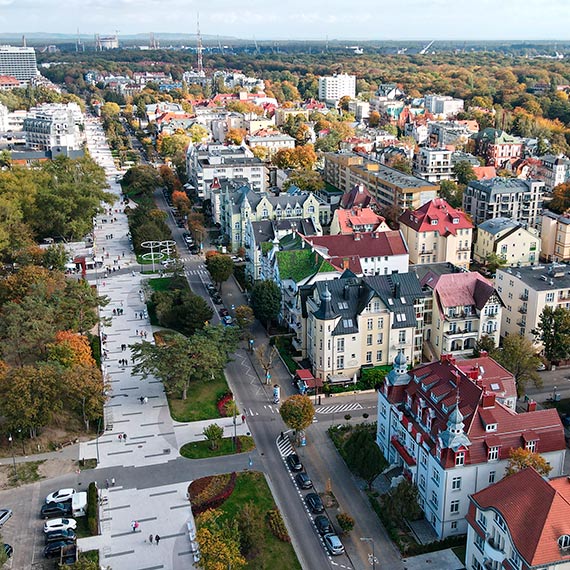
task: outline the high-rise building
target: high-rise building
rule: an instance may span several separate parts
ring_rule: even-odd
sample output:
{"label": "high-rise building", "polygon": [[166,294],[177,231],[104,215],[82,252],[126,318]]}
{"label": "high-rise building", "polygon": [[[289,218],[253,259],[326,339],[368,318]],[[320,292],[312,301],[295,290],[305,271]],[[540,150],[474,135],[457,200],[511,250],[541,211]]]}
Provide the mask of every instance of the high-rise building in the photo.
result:
{"label": "high-rise building", "polygon": [[22,81],[28,81],[38,74],[35,49],[28,47],[17,47],[5,45],[0,47],[0,75],[6,75],[14,77]]}
{"label": "high-rise building", "polygon": [[346,96],[354,99],[356,95],[356,78],[354,75],[340,74],[336,74],[332,76],[319,77],[319,100],[326,101],[335,102]]}

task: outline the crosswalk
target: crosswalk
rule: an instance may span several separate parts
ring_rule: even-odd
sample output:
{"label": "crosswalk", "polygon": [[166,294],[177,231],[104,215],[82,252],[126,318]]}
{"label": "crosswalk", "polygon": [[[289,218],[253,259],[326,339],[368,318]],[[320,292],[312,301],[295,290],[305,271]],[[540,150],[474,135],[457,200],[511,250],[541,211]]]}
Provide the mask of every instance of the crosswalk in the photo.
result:
{"label": "crosswalk", "polygon": [[186,274],[189,275],[194,275],[194,276],[198,275],[205,276],[203,277],[209,276],[209,272],[207,270],[203,269],[199,269],[197,270],[186,270]]}
{"label": "crosswalk", "polygon": [[294,452],[294,450],[291,444],[289,437],[285,437],[283,438],[279,437],[277,441],[277,446],[282,457],[285,457],[289,455]]}
{"label": "crosswalk", "polygon": [[[261,413],[264,413],[268,411],[273,414],[279,414],[279,410],[278,406],[270,405],[263,405],[263,410]],[[243,413],[247,416],[256,416],[260,415],[260,412],[260,411],[252,409],[253,408],[246,408]]]}
{"label": "crosswalk", "polygon": [[317,407],[315,411],[318,414],[329,414],[359,410],[363,409],[363,406],[357,402],[353,402],[353,403],[333,405]]}

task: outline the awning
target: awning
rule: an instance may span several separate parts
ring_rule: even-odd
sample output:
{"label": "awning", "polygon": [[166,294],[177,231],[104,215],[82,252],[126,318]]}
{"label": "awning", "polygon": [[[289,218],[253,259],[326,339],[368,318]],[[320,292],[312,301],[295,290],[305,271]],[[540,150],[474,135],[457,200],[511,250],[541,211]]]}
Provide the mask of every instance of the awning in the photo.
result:
{"label": "awning", "polygon": [[394,435],[391,439],[392,444],[400,456],[405,462],[408,466],[416,466],[416,460],[412,457],[404,446],[400,442]]}

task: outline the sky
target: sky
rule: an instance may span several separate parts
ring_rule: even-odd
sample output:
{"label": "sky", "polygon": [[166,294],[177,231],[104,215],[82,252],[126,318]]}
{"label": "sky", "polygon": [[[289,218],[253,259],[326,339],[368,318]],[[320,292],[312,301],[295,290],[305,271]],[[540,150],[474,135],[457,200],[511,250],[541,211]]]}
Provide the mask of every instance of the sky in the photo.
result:
{"label": "sky", "polygon": [[0,0],[0,32],[19,32],[76,33],[78,27],[82,34],[109,34],[118,30],[120,34],[149,33],[195,33],[198,12],[202,35],[229,36],[247,39],[335,39],[400,40],[404,39],[477,40],[522,39],[568,40],[570,27],[570,0],[369,0],[364,2],[351,0],[214,0],[199,3],[195,0]]}

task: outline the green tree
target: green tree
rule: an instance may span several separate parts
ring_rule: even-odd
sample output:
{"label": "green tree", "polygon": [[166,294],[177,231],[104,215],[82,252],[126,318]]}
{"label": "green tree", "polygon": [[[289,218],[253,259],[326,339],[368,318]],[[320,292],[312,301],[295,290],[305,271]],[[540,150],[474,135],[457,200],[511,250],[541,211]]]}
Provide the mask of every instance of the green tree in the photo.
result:
{"label": "green tree", "polygon": [[210,442],[210,448],[213,450],[217,449],[221,440],[222,440],[224,431],[222,427],[215,423],[209,425],[203,429],[203,435],[205,436],[206,440]]}
{"label": "green tree", "polygon": [[402,523],[406,520],[417,520],[421,515],[421,509],[418,502],[418,492],[417,487],[408,481],[402,481],[396,488],[391,490],[389,495],[389,499],[384,502],[384,506],[389,510],[391,516]]}
{"label": "green tree", "polygon": [[355,522],[353,517],[352,517],[346,513],[340,512],[342,513],[337,514],[337,521],[343,533],[348,533],[353,530]]}
{"label": "green tree", "polygon": [[495,273],[499,268],[504,267],[507,263],[505,257],[494,252],[487,254],[485,261],[485,265],[491,273]]}
{"label": "green tree", "polygon": [[547,477],[549,474],[552,468],[543,456],[528,449],[520,448],[512,448],[510,451],[508,464],[505,472],[505,476],[511,475],[520,471],[528,467],[532,467],[541,475]]}
{"label": "green tree", "polygon": [[211,320],[213,312],[207,301],[200,296],[195,294],[188,289],[180,289],[182,290],[155,292],[152,297],[152,303],[154,306],[159,325],[174,329],[188,336],[192,335],[197,331],[203,329],[207,322]]}
{"label": "green tree", "polygon": [[195,122],[188,130],[188,134],[190,137],[191,141],[195,143],[202,142],[209,137],[209,131],[203,126]]}
{"label": "green tree", "polygon": [[117,103],[111,102],[105,102],[101,109],[101,116],[104,120],[107,119],[114,119],[119,117],[120,113],[120,107]]}
{"label": "green tree", "polygon": [[411,160],[407,158],[401,158],[399,157],[391,162],[390,166],[395,169],[407,174],[412,174],[412,167]]}
{"label": "green tree", "polygon": [[467,161],[458,161],[453,167],[453,171],[457,179],[458,183],[465,186],[469,184],[469,182],[478,179],[473,169],[473,166]]}
{"label": "green tree", "polygon": [[547,305],[541,313],[536,331],[533,331],[535,337],[544,345],[544,357],[551,363],[567,359],[570,354],[570,311],[562,307],[553,308]]}
{"label": "green tree", "polygon": [[156,188],[162,186],[163,181],[159,173],[154,167],[146,165],[139,165],[131,168],[126,172],[122,179],[121,184],[125,192],[130,195],[137,196],[144,196],[151,199]]}
{"label": "green tree", "polygon": [[283,185],[283,190],[288,190],[291,185],[297,186],[299,188],[304,191],[314,192],[323,189],[325,185],[324,181],[319,173],[315,170],[303,169],[298,169],[293,171]]}
{"label": "green tree", "polygon": [[253,310],[247,305],[239,305],[235,310],[235,317],[237,325],[242,335],[245,335],[250,328],[254,321],[254,317]]}
{"label": "green tree", "polygon": [[240,551],[246,558],[251,559],[256,555],[259,550],[259,537],[264,533],[263,524],[263,517],[260,511],[255,505],[253,501],[247,501],[239,510],[236,517],[240,538]]}
{"label": "green tree", "polygon": [[495,341],[493,337],[489,335],[485,334],[476,342],[473,352],[473,357],[479,357],[484,350],[486,352],[490,355],[494,351],[495,347]]}
{"label": "green tree", "polygon": [[459,186],[456,182],[448,180],[441,180],[440,185],[439,196],[448,202],[449,205],[454,208],[462,208],[463,188]]}
{"label": "green tree", "polygon": [[347,462],[356,473],[366,481],[370,490],[374,480],[388,465],[379,448],[375,442],[370,430],[365,428],[361,428],[355,430],[346,442],[343,449],[346,455]]}
{"label": "green tree", "polygon": [[532,341],[531,341],[523,335],[507,335],[503,340],[503,344],[502,349],[493,352],[493,357],[513,375],[515,379],[517,390],[517,394],[520,398],[525,392],[526,385],[531,382],[537,387],[542,386],[542,381],[536,370],[541,362],[540,358],[536,354]]}
{"label": "green tree", "polygon": [[251,305],[256,318],[265,323],[268,330],[272,320],[278,317],[281,307],[281,292],[278,285],[273,281],[265,280],[256,282],[253,287],[251,293]]}
{"label": "green tree", "polygon": [[85,557],[80,552],[79,558],[76,562],[70,565],[60,565],[57,567],[61,570],[99,570],[99,566],[98,563]]}
{"label": "green tree", "polygon": [[312,423],[315,412],[314,406],[309,396],[296,394],[286,399],[281,406],[279,411],[282,418],[285,423],[289,428],[294,429],[297,433],[304,430],[309,427]]}
{"label": "green tree", "polygon": [[206,260],[206,266],[211,276],[213,281],[219,285],[220,291],[223,282],[227,280],[233,274],[234,268],[234,264],[231,258],[227,255],[218,254],[210,256]]}

